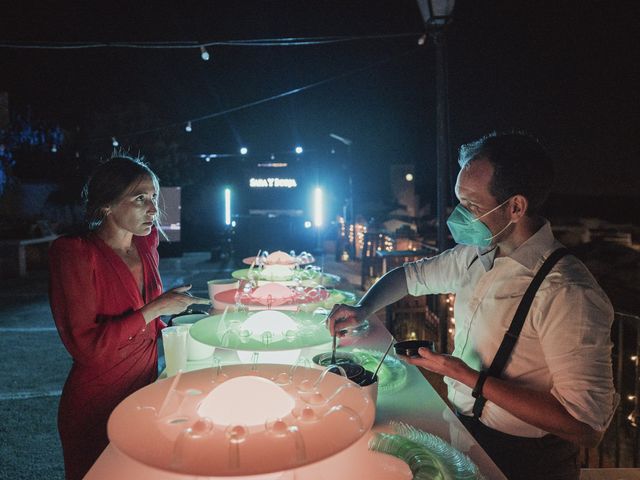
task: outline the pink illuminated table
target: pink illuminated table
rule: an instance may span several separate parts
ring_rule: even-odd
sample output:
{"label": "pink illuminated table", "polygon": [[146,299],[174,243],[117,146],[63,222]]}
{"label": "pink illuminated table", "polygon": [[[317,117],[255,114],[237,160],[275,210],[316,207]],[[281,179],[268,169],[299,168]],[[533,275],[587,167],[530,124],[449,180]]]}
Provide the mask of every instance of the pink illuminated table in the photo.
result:
{"label": "pink illuminated table", "polygon": [[[378,431],[390,431],[390,421],[401,421],[439,436],[470,457],[476,464],[487,479],[504,480],[504,476],[478,444],[474,440],[416,367],[407,365],[407,381],[403,388],[396,391],[378,393],[375,427],[352,446],[325,460],[288,472],[243,478],[332,480],[361,478],[387,480],[413,478],[407,464],[391,456],[369,451],[367,445],[370,438]],[[197,477],[156,470],[135,461],[122,454],[111,444],[105,450],[87,474],[86,479],[93,480],[129,478],[139,480],[155,479],[162,480],[181,480],[212,477]],[[392,337],[377,318],[369,318],[370,326],[366,334],[352,338],[341,349],[356,348],[385,351]],[[217,349],[215,355],[223,364],[238,362],[238,357],[235,351]],[[301,358],[310,359],[318,353],[326,351],[326,345],[302,350]],[[211,360],[189,362],[187,369],[194,370],[211,366]],[[153,439],[149,443],[149,448],[153,448]]]}

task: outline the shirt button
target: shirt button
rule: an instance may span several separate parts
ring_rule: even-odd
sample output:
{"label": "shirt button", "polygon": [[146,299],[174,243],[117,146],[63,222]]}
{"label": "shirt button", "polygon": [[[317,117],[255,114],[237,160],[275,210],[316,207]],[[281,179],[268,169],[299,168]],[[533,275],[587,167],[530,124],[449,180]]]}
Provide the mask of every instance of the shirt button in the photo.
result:
{"label": "shirt button", "polygon": [[131,336],[127,339],[130,341],[134,338]]}
{"label": "shirt button", "polygon": [[142,332],[145,332],[146,331],[146,327],[142,329]]}

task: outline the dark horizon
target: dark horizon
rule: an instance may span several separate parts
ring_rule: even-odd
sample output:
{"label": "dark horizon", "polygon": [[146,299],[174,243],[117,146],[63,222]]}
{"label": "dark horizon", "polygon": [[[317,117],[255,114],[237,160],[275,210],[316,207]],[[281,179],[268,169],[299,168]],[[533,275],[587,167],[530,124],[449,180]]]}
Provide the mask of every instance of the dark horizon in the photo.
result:
{"label": "dark horizon", "polygon": [[[93,141],[91,148],[109,154],[112,135],[118,137],[122,147],[134,153],[141,149],[141,137],[127,136],[133,131],[168,125],[187,153],[234,153],[243,144],[255,155],[265,156],[302,144],[308,151],[345,153],[345,146],[328,138],[332,132],[353,140],[351,165],[356,183],[365,191],[386,191],[388,163],[415,164],[417,185],[427,199],[435,196],[435,121],[434,46],[418,46],[417,39],[424,29],[416,1],[380,2],[308,2],[304,4],[275,0],[213,5],[192,3],[171,9],[155,6],[152,11],[135,4],[122,11],[114,2],[99,2],[90,9],[65,3],[36,8],[27,4],[12,8],[1,22],[1,41],[154,41],[243,39],[416,33],[412,36],[301,47],[212,47],[210,62],[201,61],[198,50],[138,50],[107,48],[80,50],[32,50],[0,48],[0,91],[8,91],[14,115],[31,107],[36,116],[62,125],[68,132],[104,121],[99,130],[85,133]],[[448,35],[451,167],[456,170],[455,153],[459,145],[494,130],[524,129],[540,137],[556,160],[557,179],[554,195],[638,198],[640,174],[637,109],[639,102],[636,29],[638,2],[622,2],[615,11],[603,9],[603,2],[524,2],[458,0]],[[209,120],[194,122],[191,134],[182,131],[187,121],[336,77],[312,89]],[[117,121],[117,113],[140,103],[151,111],[146,125],[129,126]]]}

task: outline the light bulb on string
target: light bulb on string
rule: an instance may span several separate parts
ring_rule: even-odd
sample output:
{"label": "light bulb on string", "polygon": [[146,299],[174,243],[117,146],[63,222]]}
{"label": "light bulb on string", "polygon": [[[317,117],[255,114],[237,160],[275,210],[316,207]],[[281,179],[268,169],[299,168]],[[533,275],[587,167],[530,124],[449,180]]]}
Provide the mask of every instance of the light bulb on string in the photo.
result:
{"label": "light bulb on string", "polygon": [[192,126],[191,121],[188,121],[185,127],[185,131],[187,132],[191,132],[192,130]]}
{"label": "light bulb on string", "polygon": [[201,56],[202,60],[207,61],[210,59],[210,55],[205,46],[203,45],[204,46],[200,46],[200,48]]}
{"label": "light bulb on string", "polygon": [[57,148],[56,144],[52,144],[51,148],[51,152],[53,153],[57,153]]}
{"label": "light bulb on string", "polygon": [[424,45],[426,42],[426,34],[424,34],[420,36],[417,42],[420,46]]}
{"label": "light bulb on string", "polygon": [[241,155],[245,155],[249,152],[248,151],[247,147],[241,147],[240,149],[240,153]]}
{"label": "light bulb on string", "polygon": [[119,143],[115,137],[112,137],[112,146],[114,147],[118,147],[119,145]]}

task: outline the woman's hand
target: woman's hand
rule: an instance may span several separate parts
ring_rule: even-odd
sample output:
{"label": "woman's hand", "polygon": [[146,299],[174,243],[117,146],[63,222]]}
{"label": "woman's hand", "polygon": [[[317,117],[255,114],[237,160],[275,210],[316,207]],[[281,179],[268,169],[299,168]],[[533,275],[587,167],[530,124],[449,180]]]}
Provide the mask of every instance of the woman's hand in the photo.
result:
{"label": "woman's hand", "polygon": [[164,293],[151,302],[144,306],[141,310],[146,322],[148,323],[159,316],[164,315],[174,315],[183,312],[192,304],[211,304],[209,299],[192,296],[188,291],[193,286],[189,285],[174,288]]}
{"label": "woman's hand", "polygon": [[346,329],[351,329],[355,328],[363,323],[367,315],[363,307],[358,305],[353,306],[342,304],[335,304],[326,320],[326,325],[333,337],[335,331],[339,337],[345,336],[347,332]]}

